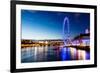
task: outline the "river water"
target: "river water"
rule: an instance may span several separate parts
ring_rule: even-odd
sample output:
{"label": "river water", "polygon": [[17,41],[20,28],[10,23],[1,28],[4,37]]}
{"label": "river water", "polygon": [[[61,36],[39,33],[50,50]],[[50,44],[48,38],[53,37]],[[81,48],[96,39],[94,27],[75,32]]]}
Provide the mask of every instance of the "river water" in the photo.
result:
{"label": "river water", "polygon": [[80,60],[89,60],[90,58],[90,52],[87,52],[83,50],[77,50],[76,48],[66,47],[61,48],[61,47],[47,46],[42,46],[38,47],[32,47],[22,48],[21,51],[21,62],[24,63],[37,62],[41,62],[56,61],[65,61]]}

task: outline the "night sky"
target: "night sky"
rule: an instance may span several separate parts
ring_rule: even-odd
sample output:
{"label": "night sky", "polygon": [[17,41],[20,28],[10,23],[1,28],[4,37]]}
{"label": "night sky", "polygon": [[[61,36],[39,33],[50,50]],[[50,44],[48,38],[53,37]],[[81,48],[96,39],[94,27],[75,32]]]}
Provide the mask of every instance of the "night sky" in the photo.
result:
{"label": "night sky", "polygon": [[[22,39],[29,39],[38,40],[53,39],[61,39],[63,38],[62,34],[63,22],[65,17],[67,16],[69,19],[70,32],[69,35],[70,33],[70,38],[73,38],[81,33],[85,33],[86,28],[87,29],[90,29],[90,14],[88,13],[83,13],[67,12],[59,12],[47,11],[43,11],[27,10],[21,10],[21,17],[22,33]],[[67,29],[66,30],[67,32]]]}

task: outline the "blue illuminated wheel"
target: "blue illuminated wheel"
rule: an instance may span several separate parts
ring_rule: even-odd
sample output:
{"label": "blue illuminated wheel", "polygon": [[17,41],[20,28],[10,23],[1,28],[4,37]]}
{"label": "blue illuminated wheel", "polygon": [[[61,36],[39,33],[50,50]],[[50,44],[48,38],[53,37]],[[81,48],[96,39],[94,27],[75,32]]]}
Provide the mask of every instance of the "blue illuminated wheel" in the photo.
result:
{"label": "blue illuminated wheel", "polygon": [[67,42],[69,38],[69,21],[68,17],[65,17],[63,23],[63,31],[62,29],[63,33],[63,38],[64,46],[68,45],[67,44]]}

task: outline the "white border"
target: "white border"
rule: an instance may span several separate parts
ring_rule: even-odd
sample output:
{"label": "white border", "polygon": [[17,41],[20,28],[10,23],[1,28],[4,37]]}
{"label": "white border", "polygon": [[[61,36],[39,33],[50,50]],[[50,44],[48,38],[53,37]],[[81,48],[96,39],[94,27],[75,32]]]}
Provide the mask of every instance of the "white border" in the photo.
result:
{"label": "white border", "polygon": [[[87,65],[92,64],[94,64],[94,9],[77,8],[63,7],[58,7],[44,6],[27,5],[16,5],[16,69],[34,68],[45,67],[53,67],[57,66],[55,67],[60,66],[65,66],[80,65],[85,65],[89,64]],[[58,62],[59,61],[53,62],[46,62],[32,63],[21,63],[21,48],[20,50],[21,43],[21,39],[20,41],[21,37],[21,28],[20,30],[21,26],[21,9],[34,10],[50,11],[55,11],[70,12],[79,12],[86,13],[90,13],[90,26],[91,24],[90,29],[90,34],[91,32],[90,37],[90,46],[91,50],[90,51],[90,55],[91,59],[89,60],[72,61],[68,61]]]}

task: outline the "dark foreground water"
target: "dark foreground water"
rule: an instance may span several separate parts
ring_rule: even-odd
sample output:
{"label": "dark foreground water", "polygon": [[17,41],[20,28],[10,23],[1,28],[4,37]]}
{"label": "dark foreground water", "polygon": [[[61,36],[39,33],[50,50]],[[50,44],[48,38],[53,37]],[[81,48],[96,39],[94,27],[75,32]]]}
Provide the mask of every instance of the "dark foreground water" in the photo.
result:
{"label": "dark foreground water", "polygon": [[62,48],[51,46],[47,47],[49,46],[43,46],[41,47],[32,47],[22,48],[21,51],[21,61],[22,63],[35,62],[40,62],[55,61],[67,61],[71,60],[69,61],[74,60],[89,60],[90,58],[90,53],[83,50],[78,50],[75,48],[64,48],[66,47]]}

